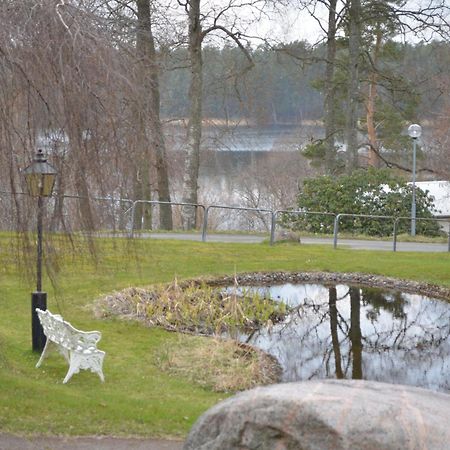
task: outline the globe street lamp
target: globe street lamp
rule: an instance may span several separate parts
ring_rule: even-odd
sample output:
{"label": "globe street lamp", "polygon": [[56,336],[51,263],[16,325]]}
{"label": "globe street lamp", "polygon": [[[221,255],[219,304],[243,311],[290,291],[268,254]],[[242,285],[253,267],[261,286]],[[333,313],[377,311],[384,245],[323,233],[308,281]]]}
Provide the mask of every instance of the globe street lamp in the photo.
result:
{"label": "globe street lamp", "polygon": [[411,217],[411,236],[416,236],[416,188],[415,184],[416,180],[416,147],[417,139],[421,136],[422,130],[421,126],[417,124],[411,124],[408,129],[408,135],[412,138],[413,142],[413,159],[412,182],[412,194]]}
{"label": "globe street lamp", "polygon": [[32,347],[33,351],[41,352],[44,348],[46,339],[41,325],[36,312],[36,308],[46,310],[47,302],[47,293],[42,291],[42,246],[43,212],[43,197],[47,197],[51,196],[57,173],[56,169],[47,162],[42,150],[38,150],[31,165],[23,170],[27,185],[28,191],[31,196],[37,197],[38,204],[37,219],[37,286],[36,291],[32,293],[31,311],[32,317]]}

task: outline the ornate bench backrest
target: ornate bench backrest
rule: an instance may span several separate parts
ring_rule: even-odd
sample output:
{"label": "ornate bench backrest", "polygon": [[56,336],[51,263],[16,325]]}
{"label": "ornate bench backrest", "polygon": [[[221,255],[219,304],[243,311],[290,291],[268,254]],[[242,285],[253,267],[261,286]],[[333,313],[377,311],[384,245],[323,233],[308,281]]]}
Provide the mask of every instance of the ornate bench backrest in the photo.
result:
{"label": "ornate bench backrest", "polygon": [[86,350],[92,350],[96,349],[96,343],[101,339],[101,332],[84,332],[76,329],[69,323],[63,320],[62,316],[53,314],[49,310],[44,311],[39,309],[36,309],[38,315],[46,336],[51,341],[69,350],[81,351]]}
{"label": "ornate bench backrest", "polygon": [[66,325],[66,331],[68,339],[70,342],[71,349],[78,351],[82,351],[87,350],[92,351],[96,349],[96,344],[101,338],[101,333],[97,331],[86,332],[79,330],[75,328],[68,322],[64,322]]}
{"label": "ornate bench backrest", "polygon": [[68,345],[68,341],[67,328],[64,321],[60,315],[56,315],[47,310],[45,311],[38,309],[36,309],[38,315],[45,334],[47,338],[52,341],[65,347],[69,346]]}

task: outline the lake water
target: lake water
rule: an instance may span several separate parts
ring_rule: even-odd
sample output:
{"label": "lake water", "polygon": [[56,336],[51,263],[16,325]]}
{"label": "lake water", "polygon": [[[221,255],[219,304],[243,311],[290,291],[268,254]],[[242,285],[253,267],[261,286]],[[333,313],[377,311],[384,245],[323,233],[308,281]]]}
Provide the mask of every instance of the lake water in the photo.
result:
{"label": "lake water", "polygon": [[[292,151],[294,151],[312,140],[323,137],[323,129],[320,125],[313,123],[307,123],[303,124],[295,124],[264,126],[255,126],[240,124],[231,126],[219,125],[204,125],[202,131],[202,137],[201,150],[206,151],[231,152],[235,151],[244,152]],[[178,150],[183,150],[186,142],[186,129],[178,123],[165,125],[167,145],[169,149]]]}
{"label": "lake water", "polygon": [[241,336],[242,340],[262,349],[277,358],[283,369],[283,381],[292,381],[331,378],[364,379],[412,385],[450,393],[450,305],[443,301],[428,298],[418,295],[341,285],[330,287],[318,285],[287,285],[255,288],[275,299],[282,300],[292,307],[293,311],[283,322],[261,330],[251,336]]}
{"label": "lake water", "polygon": [[[199,190],[199,202],[208,205],[229,205],[253,208],[284,209],[295,205],[299,180],[312,175],[313,171],[309,163],[301,154],[299,150],[304,144],[317,137],[321,137],[323,132],[319,126],[312,124],[305,125],[282,125],[266,127],[238,126],[233,127],[217,126],[206,126],[203,131],[202,150],[200,161]],[[250,213],[239,211],[221,211],[216,209],[211,211],[209,227],[218,231],[240,230],[245,231],[267,231],[271,219],[264,214]],[[172,135],[172,147],[175,155],[182,155],[184,131],[177,127]],[[182,188],[180,183],[174,190],[181,194]]]}

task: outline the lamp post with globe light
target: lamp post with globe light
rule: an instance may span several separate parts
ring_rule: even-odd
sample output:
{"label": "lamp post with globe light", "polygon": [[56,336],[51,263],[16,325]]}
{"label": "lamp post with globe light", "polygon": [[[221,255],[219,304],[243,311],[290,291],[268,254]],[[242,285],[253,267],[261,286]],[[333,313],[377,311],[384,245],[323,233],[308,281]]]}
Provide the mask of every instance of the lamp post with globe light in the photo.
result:
{"label": "lamp post with globe light", "polygon": [[36,291],[32,293],[31,305],[32,327],[32,347],[33,351],[41,352],[44,348],[46,339],[43,330],[36,312],[36,308],[46,310],[47,304],[47,293],[42,291],[42,258],[43,212],[43,198],[51,196],[57,173],[56,169],[47,162],[42,150],[38,150],[31,165],[24,169],[23,173],[25,177],[29,194],[34,197],[37,197],[38,204],[37,217],[37,284]]}
{"label": "lamp post with globe light", "polygon": [[416,185],[415,187],[416,179],[416,151],[417,139],[422,135],[422,129],[420,125],[416,124],[411,124],[408,128],[408,135],[412,138],[413,142],[413,158],[412,181],[412,194],[411,217],[411,236],[416,236]]}

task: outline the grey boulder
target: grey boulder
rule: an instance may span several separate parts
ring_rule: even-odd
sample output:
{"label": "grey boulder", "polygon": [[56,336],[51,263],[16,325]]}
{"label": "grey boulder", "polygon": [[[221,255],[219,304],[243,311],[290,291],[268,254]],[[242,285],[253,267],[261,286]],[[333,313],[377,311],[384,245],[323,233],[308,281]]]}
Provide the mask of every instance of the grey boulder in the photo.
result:
{"label": "grey boulder", "polygon": [[193,426],[183,448],[187,450],[326,450],[350,449],[355,450],[401,450],[405,449],[438,450],[450,449],[450,395],[413,387],[358,380],[324,380],[281,384],[258,388],[241,393],[218,404],[203,414]]}

